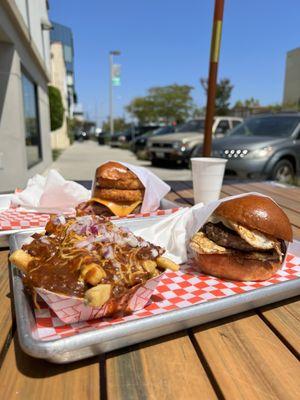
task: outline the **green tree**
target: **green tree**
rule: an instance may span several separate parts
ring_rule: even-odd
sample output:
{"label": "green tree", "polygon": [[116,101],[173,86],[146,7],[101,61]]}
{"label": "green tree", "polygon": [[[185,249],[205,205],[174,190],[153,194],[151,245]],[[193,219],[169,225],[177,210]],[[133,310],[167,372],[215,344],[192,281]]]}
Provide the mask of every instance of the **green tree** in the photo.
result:
{"label": "green tree", "polygon": [[146,97],[137,97],[133,99],[129,105],[125,107],[127,112],[133,117],[136,118],[141,125],[146,124],[152,122],[156,122],[158,118],[156,113],[154,101],[153,103],[152,99],[148,96],[144,96]]}
{"label": "green tree", "polygon": [[235,104],[233,108],[240,108],[244,107],[249,108],[259,107],[260,105],[260,103],[258,99],[253,99],[255,98],[251,97],[248,99],[243,100],[245,101],[238,100]]}
{"label": "green tree", "polygon": [[188,118],[195,107],[193,101],[191,94],[193,87],[186,85],[171,84],[173,85],[158,87],[153,87],[149,89],[147,95],[144,97],[138,97],[132,100],[132,101],[126,108],[127,111],[142,124],[146,123],[163,121],[166,123],[171,123],[173,122],[180,123],[184,121]]}
{"label": "green tree", "polygon": [[[217,84],[216,92],[215,105],[215,114],[218,115],[228,115],[230,111],[230,99],[232,91],[234,87],[231,83],[230,79],[226,78],[220,80]],[[205,78],[201,78],[200,81],[203,88],[207,96],[208,86],[208,80]]]}
{"label": "green tree", "polygon": [[64,109],[61,94],[59,89],[53,86],[48,85],[48,89],[49,101],[50,111],[50,115],[51,131],[58,129],[62,126],[64,117]]}
{"label": "green tree", "polygon": [[244,107],[244,105],[243,101],[239,100],[237,100],[233,108],[240,108]]}
{"label": "green tree", "polygon": [[[114,131],[116,132],[120,132],[124,131],[130,127],[130,123],[127,123],[124,118],[118,117],[120,118],[114,118]],[[108,118],[107,120],[103,122],[102,127],[103,132],[110,132],[110,121]]]}

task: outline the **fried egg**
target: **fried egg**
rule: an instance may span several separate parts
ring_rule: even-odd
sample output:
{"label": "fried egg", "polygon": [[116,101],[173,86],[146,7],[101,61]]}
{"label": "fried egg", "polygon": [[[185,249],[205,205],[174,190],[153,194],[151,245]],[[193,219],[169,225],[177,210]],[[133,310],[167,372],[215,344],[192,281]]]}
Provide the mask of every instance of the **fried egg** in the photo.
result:
{"label": "fried egg", "polygon": [[269,250],[274,248],[276,243],[275,241],[270,239],[262,233],[256,230],[250,230],[246,228],[243,226],[231,221],[229,221],[229,222],[231,226],[239,235],[242,238],[248,243],[255,248],[256,248],[264,250]]}

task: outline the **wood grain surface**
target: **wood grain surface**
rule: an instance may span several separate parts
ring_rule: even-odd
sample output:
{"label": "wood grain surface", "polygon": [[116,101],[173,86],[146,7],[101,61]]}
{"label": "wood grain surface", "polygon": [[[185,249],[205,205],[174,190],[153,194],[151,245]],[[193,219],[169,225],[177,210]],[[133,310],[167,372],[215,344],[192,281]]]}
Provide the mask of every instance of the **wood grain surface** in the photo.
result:
{"label": "wood grain surface", "polygon": [[284,301],[274,305],[270,305],[260,309],[259,312],[263,317],[272,327],[281,338],[285,342],[290,346],[298,357],[300,356],[300,339],[299,335],[300,327],[300,299],[298,296],[297,298]]}
{"label": "wood grain surface", "polygon": [[211,384],[188,336],[184,333],[180,334],[172,335],[160,340],[151,341],[130,351],[108,357],[106,364],[106,371],[108,387],[108,399],[111,400],[174,400],[199,399],[199,392],[202,399],[215,399],[216,396]]}
{"label": "wood grain surface", "polygon": [[0,386],[1,400],[87,400],[99,400],[100,396],[99,362],[97,358],[92,359],[67,365],[55,365],[42,360],[35,359],[25,354],[20,348],[16,335],[11,344],[0,371]]}
{"label": "wood grain surface", "polygon": [[280,400],[287,399],[295,400],[300,398],[300,365],[297,359],[285,346],[280,340],[255,313],[248,313],[237,317],[232,317],[225,320],[194,331],[197,342],[205,358],[212,369],[213,374],[222,390],[223,395],[227,399],[276,399]]}
{"label": "wood grain surface", "polygon": [[0,251],[0,312],[0,349],[4,349],[4,347],[8,339],[8,336],[11,334],[12,324],[11,301],[9,279],[8,262],[8,251]]}

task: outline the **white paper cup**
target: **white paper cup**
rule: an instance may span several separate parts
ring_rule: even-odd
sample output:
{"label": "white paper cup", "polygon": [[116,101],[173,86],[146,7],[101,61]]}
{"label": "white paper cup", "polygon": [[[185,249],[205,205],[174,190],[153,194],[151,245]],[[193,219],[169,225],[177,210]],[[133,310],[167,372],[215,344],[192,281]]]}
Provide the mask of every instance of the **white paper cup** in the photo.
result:
{"label": "white paper cup", "polygon": [[202,157],[196,158],[191,158],[192,168],[192,174],[194,194],[194,200],[195,204],[202,202],[206,204],[212,201],[218,200],[219,198],[224,176],[225,166],[227,162],[227,159],[217,158]]}

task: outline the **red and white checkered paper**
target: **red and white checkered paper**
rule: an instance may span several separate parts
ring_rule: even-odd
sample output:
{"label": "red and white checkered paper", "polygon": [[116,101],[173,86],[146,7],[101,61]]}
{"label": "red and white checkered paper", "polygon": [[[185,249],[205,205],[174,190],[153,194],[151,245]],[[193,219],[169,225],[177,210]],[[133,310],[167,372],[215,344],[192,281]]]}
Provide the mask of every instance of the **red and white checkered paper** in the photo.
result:
{"label": "red and white checkered paper", "polygon": [[[3,232],[11,230],[18,230],[34,228],[39,227],[44,227],[51,216],[48,214],[44,214],[31,212],[19,211],[16,209],[8,209],[0,212],[0,232]],[[158,210],[154,212],[137,214],[131,214],[125,217],[111,217],[112,220],[128,218],[148,217],[155,216],[159,216],[168,215],[174,213],[181,208],[171,208],[173,209],[162,210]]]}
{"label": "red and white checkered paper", "polygon": [[[110,309],[109,302],[102,307],[96,307],[86,306],[83,299],[69,296],[62,295],[40,288],[36,288],[36,291],[40,296],[56,315],[60,320],[66,323],[73,323],[95,319],[98,319],[109,315]],[[149,301],[151,296],[164,274],[163,273],[158,276],[148,280],[144,285],[141,285],[133,289],[132,293],[129,293],[130,297],[125,300],[128,301],[127,307],[131,312],[143,309]],[[122,298],[118,300],[122,303]]]}
{"label": "red and white checkered paper", "polygon": [[197,304],[239,294],[266,286],[300,278],[300,258],[289,254],[283,267],[280,271],[269,280],[261,282],[247,282],[225,281],[217,278],[201,274],[193,269],[191,265],[187,265],[181,266],[181,270],[176,272],[166,271],[160,282],[153,293],[150,303],[143,309],[128,316],[111,319],[102,319],[86,321],[73,324],[67,324],[61,321],[45,303],[41,303],[41,309],[35,311],[36,323],[33,334],[38,338],[45,341],[54,340],[109,326],[120,323],[135,320],[154,315],[165,313],[172,310],[180,309]]}

